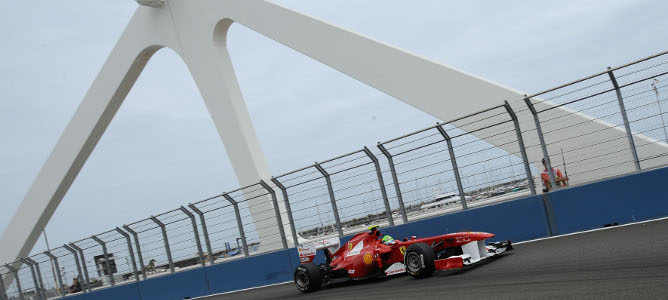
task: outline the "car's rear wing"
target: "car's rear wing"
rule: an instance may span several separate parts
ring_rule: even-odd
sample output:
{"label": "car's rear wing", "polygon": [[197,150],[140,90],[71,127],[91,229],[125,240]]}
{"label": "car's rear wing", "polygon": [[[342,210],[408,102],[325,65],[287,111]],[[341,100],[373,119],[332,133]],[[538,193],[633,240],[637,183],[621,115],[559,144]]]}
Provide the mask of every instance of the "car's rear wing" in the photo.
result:
{"label": "car's rear wing", "polygon": [[336,237],[326,239],[304,243],[303,245],[299,245],[297,248],[299,254],[300,262],[305,263],[312,262],[315,257],[317,251],[327,249],[330,253],[334,253],[340,246],[340,240]]}

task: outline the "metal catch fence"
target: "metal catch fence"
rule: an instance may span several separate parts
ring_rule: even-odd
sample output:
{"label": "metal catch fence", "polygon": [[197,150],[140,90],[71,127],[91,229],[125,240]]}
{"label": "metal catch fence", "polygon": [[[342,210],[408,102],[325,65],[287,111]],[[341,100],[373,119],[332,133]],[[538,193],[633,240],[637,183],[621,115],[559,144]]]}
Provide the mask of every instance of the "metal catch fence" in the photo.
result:
{"label": "metal catch fence", "polygon": [[547,167],[550,187],[567,184],[580,184],[665,165],[668,152],[666,141],[666,125],[664,121],[666,106],[665,94],[662,99],[661,94],[666,92],[666,75],[668,71],[668,56],[664,53],[629,64],[602,72],[562,86],[529,96],[524,99],[533,117],[543,156],[548,166],[554,166],[558,160],[562,168]]}
{"label": "metal catch fence", "polygon": [[244,187],[196,202],[13,262],[0,266],[0,299],[49,299],[127,283],[291,247],[330,236],[344,236],[362,231],[369,225],[391,226],[423,218],[467,209],[668,165],[668,51],[520,99],[500,99],[500,105],[430,127],[342,155]]}

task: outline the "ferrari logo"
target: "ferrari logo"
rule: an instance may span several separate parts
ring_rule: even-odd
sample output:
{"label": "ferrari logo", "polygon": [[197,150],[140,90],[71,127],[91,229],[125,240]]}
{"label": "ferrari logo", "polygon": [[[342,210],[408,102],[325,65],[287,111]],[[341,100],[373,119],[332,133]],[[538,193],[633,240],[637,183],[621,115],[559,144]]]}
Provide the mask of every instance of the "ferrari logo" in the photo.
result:
{"label": "ferrari logo", "polygon": [[406,247],[405,246],[401,246],[399,249],[402,255],[405,255],[406,249]]}
{"label": "ferrari logo", "polygon": [[349,250],[351,250],[353,247],[353,243],[351,242],[349,242],[348,245]]}

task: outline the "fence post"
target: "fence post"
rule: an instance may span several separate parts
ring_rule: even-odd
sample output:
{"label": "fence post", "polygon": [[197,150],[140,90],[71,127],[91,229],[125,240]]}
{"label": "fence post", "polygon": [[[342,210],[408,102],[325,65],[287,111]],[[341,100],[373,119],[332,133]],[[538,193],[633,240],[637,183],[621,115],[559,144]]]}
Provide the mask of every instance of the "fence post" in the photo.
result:
{"label": "fence post", "polygon": [[279,233],[281,236],[282,243],[284,249],[287,249],[288,247],[287,241],[283,225],[281,214],[279,208],[278,202],[275,191],[263,180],[260,180],[260,185],[264,188],[270,193],[276,216],[277,224],[278,222]]}
{"label": "fence post", "polygon": [[80,283],[82,286],[82,292],[86,292],[84,277],[81,265],[79,259],[79,257],[76,250],[70,246],[64,243],[63,247],[70,252],[71,252],[74,258],[78,273],[77,274],[77,278]]}
{"label": "fence post", "polygon": [[91,292],[92,290],[90,283],[90,279],[86,263],[84,254],[82,249],[75,244],[74,243],[70,243],[70,247],[71,247],[79,253],[79,257],[81,261],[82,265],[82,268],[84,276],[86,287],[87,288],[82,288],[82,291],[88,290],[88,292]]}
{"label": "fence post", "polygon": [[195,238],[196,245],[198,250],[198,254],[200,258],[202,267],[203,267],[205,266],[205,262],[202,247],[201,242],[197,228],[196,221],[194,215],[185,208],[185,207],[181,206],[179,209],[190,218],[192,225],[193,231]]}
{"label": "fence post", "polygon": [[18,275],[18,269],[15,268],[8,264],[5,264],[4,266],[14,274],[14,279],[16,280],[17,286],[17,290],[20,299],[25,299],[24,295],[23,294],[22,287],[19,276]]}
{"label": "fence post", "polygon": [[56,271],[56,278],[58,286],[58,290],[63,298],[66,294],[66,292],[63,286],[63,282],[57,257],[53,255],[48,251],[46,251],[42,252],[51,259],[54,263]]}
{"label": "fence post", "polygon": [[[106,245],[106,243],[94,235],[90,237],[95,241],[101,246],[103,251],[104,259],[105,266],[107,270],[107,275],[110,281],[110,284],[112,287],[115,286],[115,282],[112,271],[111,266],[109,262],[109,257]],[[97,267],[97,263],[96,261],[96,265]]]}
{"label": "fence post", "polygon": [[8,300],[8,298],[5,287],[4,282],[4,281],[2,278],[2,273],[0,273],[0,299],[4,300]]}
{"label": "fence post", "polygon": [[2,277],[2,273],[0,271],[0,299],[4,300],[8,300],[8,297],[5,288],[4,281]]}
{"label": "fence post", "polygon": [[237,220],[237,224],[242,242],[243,252],[244,250],[244,254],[247,258],[249,255],[249,250],[243,226],[243,221],[242,223],[240,212],[237,201],[232,198],[229,194],[226,193],[222,195],[225,198],[232,204],[235,211],[236,218]]}
{"label": "fence post", "polygon": [[135,278],[135,281],[139,281],[138,269],[137,268],[135,256],[132,247],[131,239],[130,239],[129,235],[118,227],[117,228],[116,226],[115,231],[122,235],[126,239],[127,247],[128,245],[128,250],[131,260],[133,270],[133,274]]}
{"label": "fence post", "polygon": [[36,273],[36,277],[38,281],[38,288],[36,288],[36,293],[40,294],[42,298],[43,299],[47,299],[46,292],[44,286],[43,279],[39,265],[39,263],[28,257],[27,256],[24,260],[29,262],[29,263],[33,265]]}
{"label": "fence post", "polygon": [[641,169],[636,147],[633,138],[633,136],[624,103],[620,88],[616,79],[610,67],[608,67],[608,74],[615,90],[620,110],[622,116],[629,145],[631,151],[632,157],[636,171],[640,171]]}
{"label": "fence post", "polygon": [[342,238],[343,234],[340,219],[336,202],[330,177],[329,173],[319,164],[315,162],[314,166],[323,176],[325,178],[327,186],[331,204],[333,211],[334,216],[338,235]]}
{"label": "fence post", "polygon": [[438,125],[436,128],[446,141],[450,157],[453,170],[455,177],[458,190],[462,205],[462,209],[468,209],[467,201],[466,200],[462,183],[459,171],[457,164],[453,146],[452,145],[451,139],[447,133],[442,127],[442,125]]}
{"label": "fence post", "polygon": [[139,234],[127,225],[123,225],[123,228],[128,232],[133,235],[137,252],[137,254],[142,275],[142,277],[144,280],[147,278],[146,273],[146,269],[144,263],[143,257],[139,240],[138,235]]}
{"label": "fence post", "polygon": [[399,208],[403,223],[407,223],[408,222],[403,199],[396,171],[394,164],[392,155],[386,149],[383,144],[379,143],[378,142],[377,146],[387,159],[389,164],[395,190],[397,197]]}
{"label": "fence post", "polygon": [[166,229],[166,225],[159,220],[154,216],[151,216],[150,219],[160,227],[162,232],[165,249],[166,255],[167,255],[168,263],[170,269],[170,273],[174,273],[175,272],[174,267],[174,265],[170,248]]}
{"label": "fence post", "polygon": [[211,246],[207,227],[205,217],[203,212],[193,204],[188,204],[188,208],[189,207],[199,216],[203,232],[205,243],[207,249],[210,262],[210,265],[214,264],[215,258],[213,254]]}
{"label": "fence post", "polygon": [[271,179],[274,184],[281,190],[285,204],[288,217],[290,225],[291,233],[292,233],[293,241],[295,247],[298,247],[299,243],[298,242],[298,238],[294,221],[291,208],[291,204],[290,204],[288,196],[287,189],[277,178],[273,177]]}
{"label": "fence post", "polygon": [[363,149],[364,152],[369,158],[373,163],[376,171],[377,177],[386,212],[386,215],[390,226],[394,226],[394,222],[390,205],[385,187],[384,181],[378,160],[369,149],[365,146]]}
{"label": "fence post", "polygon": [[518,119],[512,108],[507,101],[504,101],[504,106],[511,118],[513,122],[517,138],[518,144],[522,158],[524,167],[526,174],[530,191],[533,195],[537,194],[530,167],[527,154],[520,127]]}
{"label": "fence post", "polygon": [[538,137],[540,142],[543,155],[547,169],[548,177],[549,175],[550,184],[556,189],[557,187],[552,168],[546,144],[544,138],[540,121],[538,115],[538,113],[528,97],[525,97],[524,100],[533,116],[535,124]]}
{"label": "fence post", "polygon": [[43,299],[42,296],[40,285],[36,274],[34,265],[32,260],[30,260],[27,258],[21,258],[19,260],[30,268],[30,270],[32,277],[34,285],[35,290],[35,294],[38,299]]}

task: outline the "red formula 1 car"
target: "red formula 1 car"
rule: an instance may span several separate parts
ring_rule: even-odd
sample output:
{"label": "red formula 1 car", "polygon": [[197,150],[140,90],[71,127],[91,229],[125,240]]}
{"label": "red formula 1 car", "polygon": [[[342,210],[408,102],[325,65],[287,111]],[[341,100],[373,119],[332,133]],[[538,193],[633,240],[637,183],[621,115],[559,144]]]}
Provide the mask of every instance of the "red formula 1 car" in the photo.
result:
{"label": "red formula 1 car", "polygon": [[[317,290],[327,284],[348,280],[356,280],[400,274],[405,272],[416,278],[424,278],[439,270],[459,269],[512,249],[511,241],[506,241],[486,244],[485,240],[494,237],[494,234],[479,232],[460,232],[424,238],[411,237],[402,241],[394,240],[388,236],[382,236],[377,225],[369,228],[369,232],[360,233],[356,235],[347,243],[340,247],[338,238],[332,238],[303,245],[298,248],[301,263],[294,272],[294,281],[297,288],[302,292],[307,293]],[[313,260],[318,250],[323,250],[326,263],[322,264],[314,264]]]}

